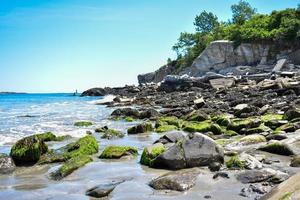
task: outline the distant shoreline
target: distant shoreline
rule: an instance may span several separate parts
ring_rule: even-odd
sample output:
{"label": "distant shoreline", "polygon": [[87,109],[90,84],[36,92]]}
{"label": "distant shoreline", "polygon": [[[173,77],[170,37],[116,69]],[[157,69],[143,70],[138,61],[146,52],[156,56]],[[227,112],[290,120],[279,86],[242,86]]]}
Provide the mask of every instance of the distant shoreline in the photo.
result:
{"label": "distant shoreline", "polygon": [[0,92],[0,96],[2,94],[26,94],[28,93],[22,92]]}

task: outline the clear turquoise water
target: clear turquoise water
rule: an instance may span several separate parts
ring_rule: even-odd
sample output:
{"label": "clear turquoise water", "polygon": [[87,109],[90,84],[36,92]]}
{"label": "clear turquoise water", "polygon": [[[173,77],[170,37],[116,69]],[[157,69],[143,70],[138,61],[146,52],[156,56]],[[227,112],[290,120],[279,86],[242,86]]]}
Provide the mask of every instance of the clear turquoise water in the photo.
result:
{"label": "clear turquoise water", "polygon": [[27,135],[47,131],[51,131],[58,135],[64,135],[68,134],[76,137],[83,134],[87,131],[73,126],[74,122],[80,120],[89,120],[96,123],[100,122],[109,116],[111,109],[107,108],[103,106],[95,105],[95,102],[102,98],[96,97],[86,97],[72,96],[72,94],[63,94],[4,94],[0,95],[0,151],[5,146],[9,146],[17,140]]}

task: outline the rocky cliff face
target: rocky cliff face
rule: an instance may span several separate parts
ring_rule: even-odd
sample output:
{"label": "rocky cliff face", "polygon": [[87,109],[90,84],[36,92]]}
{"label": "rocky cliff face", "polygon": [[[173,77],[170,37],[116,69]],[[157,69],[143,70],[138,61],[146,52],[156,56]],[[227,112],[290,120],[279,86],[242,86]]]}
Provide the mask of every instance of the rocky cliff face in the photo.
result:
{"label": "rocky cliff face", "polygon": [[[244,43],[235,48],[233,42],[225,40],[215,41],[210,44],[195,60],[191,66],[187,68],[180,72],[176,72],[181,75],[186,74],[190,76],[197,77],[205,75],[208,72],[213,72],[223,74],[236,71],[235,67],[245,66],[260,67],[268,66],[271,67],[275,64],[277,60],[283,58],[287,59],[289,63],[300,64],[300,52],[299,48],[293,47],[278,47],[273,44],[257,44]],[[167,65],[154,72],[138,76],[139,83],[160,82],[166,75],[175,74],[176,66]]]}

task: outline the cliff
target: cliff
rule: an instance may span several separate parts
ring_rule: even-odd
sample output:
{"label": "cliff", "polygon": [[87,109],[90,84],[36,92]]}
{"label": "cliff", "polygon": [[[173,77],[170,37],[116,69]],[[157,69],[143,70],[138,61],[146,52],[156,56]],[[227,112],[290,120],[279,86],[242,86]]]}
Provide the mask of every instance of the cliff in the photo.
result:
{"label": "cliff", "polygon": [[279,59],[287,59],[287,63],[292,64],[300,64],[300,48],[297,46],[282,46],[274,44],[252,43],[254,44],[244,43],[235,48],[234,43],[230,41],[222,40],[218,41],[214,41],[196,58],[191,66],[186,68],[179,72],[176,72],[176,66],[168,65],[162,67],[156,71],[151,73],[140,75],[138,77],[139,84],[154,82],[156,83],[162,81],[166,75],[175,74],[183,75],[184,74],[195,77],[199,77],[204,75],[208,72],[213,72],[223,74],[240,72],[241,66],[252,67],[249,70],[255,71],[255,68],[273,67]]}

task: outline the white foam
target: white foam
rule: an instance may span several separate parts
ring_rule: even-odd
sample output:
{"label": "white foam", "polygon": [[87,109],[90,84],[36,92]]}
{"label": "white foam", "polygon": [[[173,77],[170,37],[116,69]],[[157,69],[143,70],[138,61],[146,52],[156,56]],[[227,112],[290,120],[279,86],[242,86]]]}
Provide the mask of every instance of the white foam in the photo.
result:
{"label": "white foam", "polygon": [[117,96],[114,95],[107,95],[102,99],[100,99],[87,102],[91,104],[95,104],[106,103],[114,101],[112,100]]}

